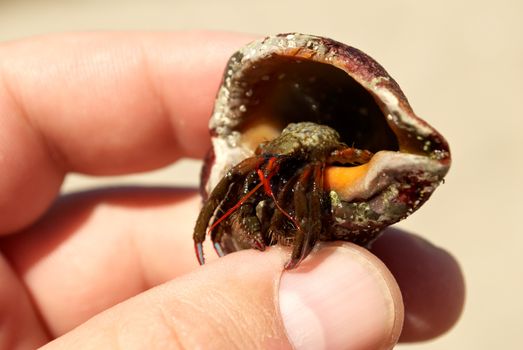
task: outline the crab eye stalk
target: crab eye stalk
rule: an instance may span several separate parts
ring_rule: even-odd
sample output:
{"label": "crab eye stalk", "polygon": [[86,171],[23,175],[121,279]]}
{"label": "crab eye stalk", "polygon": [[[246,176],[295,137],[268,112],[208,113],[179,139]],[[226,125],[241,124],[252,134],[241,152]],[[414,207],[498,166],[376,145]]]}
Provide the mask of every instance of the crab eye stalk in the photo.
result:
{"label": "crab eye stalk", "polygon": [[324,162],[322,179],[329,210],[321,215],[329,217],[319,239],[327,240],[342,239],[365,245],[373,241],[384,228],[404,218],[420,207],[442,181],[450,166],[451,158],[447,142],[435,129],[415,115],[399,86],[377,62],[359,50],[330,39],[308,35],[294,33],[272,36],[249,44],[234,54],[228,62],[210,122],[213,151],[204,167],[202,183],[205,200],[231,168],[248,158],[253,157],[260,144],[276,139],[289,124],[307,122],[328,126],[339,134],[340,142],[348,147],[373,154],[363,163]]}

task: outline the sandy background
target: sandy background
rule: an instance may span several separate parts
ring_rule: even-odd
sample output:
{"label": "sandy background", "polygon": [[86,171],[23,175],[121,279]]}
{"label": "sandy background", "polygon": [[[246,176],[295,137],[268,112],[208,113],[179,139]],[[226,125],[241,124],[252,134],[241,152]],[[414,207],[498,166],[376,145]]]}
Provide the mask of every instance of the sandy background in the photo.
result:
{"label": "sandy background", "polygon": [[[122,29],[155,29],[166,30],[215,29],[262,33],[297,31],[328,36],[362,49],[381,62],[402,87],[417,114],[426,119],[447,137],[452,148],[454,163],[445,185],[438,189],[432,200],[417,213],[399,226],[419,233],[453,253],[461,262],[467,285],[467,300],[463,316],[455,328],[445,335],[429,343],[397,346],[398,349],[520,349],[523,326],[523,273],[521,256],[523,249],[523,226],[520,219],[523,215],[523,142],[520,135],[523,129],[520,103],[523,97],[523,2],[506,0],[490,1],[449,1],[425,2],[410,0],[374,2],[326,1],[313,2],[268,0],[250,5],[244,0],[210,1],[144,1],[0,0],[0,40],[8,40],[38,34],[63,31]],[[70,191],[98,186],[103,183],[148,183],[196,185],[199,161],[187,160],[152,173],[122,177],[98,179],[70,174],[62,191]]]}

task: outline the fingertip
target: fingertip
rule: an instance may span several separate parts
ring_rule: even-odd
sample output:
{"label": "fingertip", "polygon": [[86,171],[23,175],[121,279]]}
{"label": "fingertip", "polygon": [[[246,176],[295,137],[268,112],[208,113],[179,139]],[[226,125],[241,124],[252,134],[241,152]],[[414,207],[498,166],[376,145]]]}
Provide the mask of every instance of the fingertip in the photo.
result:
{"label": "fingertip", "polygon": [[390,348],[396,341],[402,322],[402,310],[401,297],[393,279],[379,260],[363,249],[350,244],[326,245],[311,255],[292,271],[284,270],[284,265],[289,257],[289,250],[272,246],[264,252],[253,250],[240,251],[212,261],[181,277],[132,298],[100,314],[49,345],[49,349],[56,347],[67,348],[87,343],[97,348],[103,348],[115,343],[152,348],[159,345],[186,348],[231,348],[284,348],[309,349],[334,348],[373,349]]}
{"label": "fingertip", "polygon": [[392,347],[396,342],[400,334],[403,321],[403,305],[400,291],[393,277],[381,261],[364,249],[352,244],[345,243],[341,244],[323,244],[294,270],[287,270],[283,273],[280,286],[279,304],[286,331],[295,349],[335,349],[340,348],[363,349],[384,349]]}

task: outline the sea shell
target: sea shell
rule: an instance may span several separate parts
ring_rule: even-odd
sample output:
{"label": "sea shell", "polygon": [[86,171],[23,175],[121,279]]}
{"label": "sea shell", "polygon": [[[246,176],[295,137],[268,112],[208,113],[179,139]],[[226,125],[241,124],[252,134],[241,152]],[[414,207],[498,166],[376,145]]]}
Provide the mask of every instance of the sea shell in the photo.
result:
{"label": "sea shell", "polygon": [[202,190],[204,200],[230,168],[252,155],[260,142],[273,139],[290,123],[309,121],[330,126],[340,134],[345,144],[373,152],[374,156],[368,163],[353,167],[331,166],[325,170],[325,183],[330,192],[331,211],[336,239],[342,239],[365,245],[373,241],[384,228],[406,217],[422,205],[442,181],[452,161],[447,142],[435,129],[415,115],[402,91],[381,65],[359,50],[330,39],[309,35],[292,33],[272,36],[250,43],[231,56],[226,68],[222,84],[219,90],[210,123],[210,130],[213,148],[202,171]]}

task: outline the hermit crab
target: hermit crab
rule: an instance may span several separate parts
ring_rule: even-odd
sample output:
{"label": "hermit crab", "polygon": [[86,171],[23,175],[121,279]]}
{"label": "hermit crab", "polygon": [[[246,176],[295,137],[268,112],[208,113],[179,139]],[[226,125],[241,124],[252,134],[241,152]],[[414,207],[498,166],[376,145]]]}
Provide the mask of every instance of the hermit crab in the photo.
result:
{"label": "hermit crab", "polygon": [[450,166],[451,158],[447,142],[436,130],[415,115],[398,85],[377,62],[359,50],[327,38],[293,33],[272,36],[253,42],[236,52],[229,60],[210,121],[210,130],[213,147],[206,160],[202,172],[203,206],[196,223],[194,233],[195,251],[200,264],[204,263],[202,244],[208,233],[219,256],[243,249],[253,248],[261,250],[276,243],[293,246],[286,268],[294,268],[309,254],[318,241],[344,240],[368,247],[384,228],[406,217],[422,205],[442,181]]}

